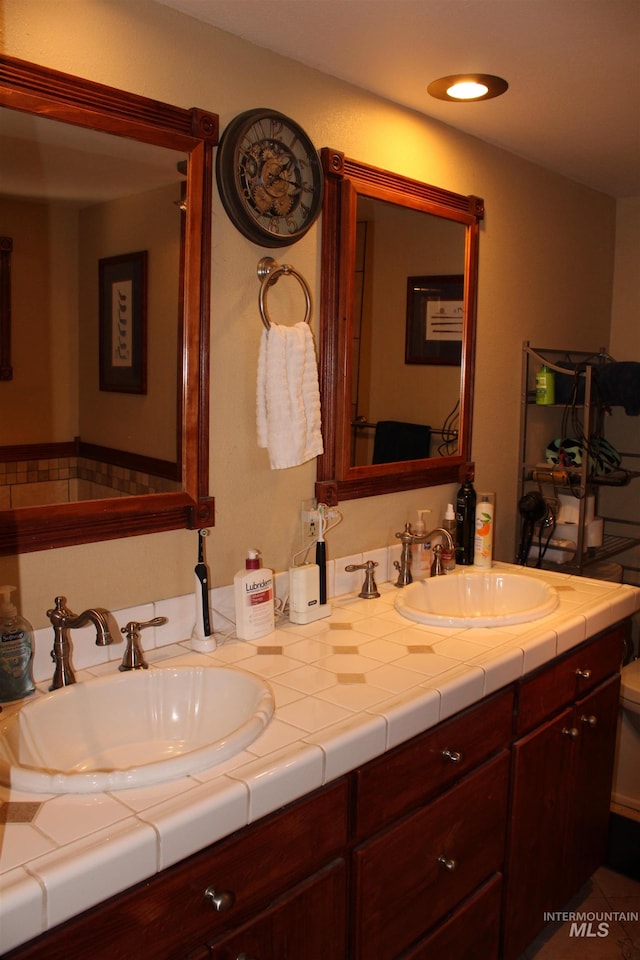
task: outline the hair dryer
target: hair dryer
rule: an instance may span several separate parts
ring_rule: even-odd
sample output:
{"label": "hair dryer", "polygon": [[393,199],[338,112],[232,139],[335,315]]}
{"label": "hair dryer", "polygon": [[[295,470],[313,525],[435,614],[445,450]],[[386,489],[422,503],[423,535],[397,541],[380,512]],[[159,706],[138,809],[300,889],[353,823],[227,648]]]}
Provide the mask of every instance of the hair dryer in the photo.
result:
{"label": "hair dryer", "polygon": [[518,507],[522,522],[520,542],[516,562],[521,565],[526,565],[533,537],[535,525],[546,517],[548,510],[547,504],[540,492],[534,491],[521,496]]}

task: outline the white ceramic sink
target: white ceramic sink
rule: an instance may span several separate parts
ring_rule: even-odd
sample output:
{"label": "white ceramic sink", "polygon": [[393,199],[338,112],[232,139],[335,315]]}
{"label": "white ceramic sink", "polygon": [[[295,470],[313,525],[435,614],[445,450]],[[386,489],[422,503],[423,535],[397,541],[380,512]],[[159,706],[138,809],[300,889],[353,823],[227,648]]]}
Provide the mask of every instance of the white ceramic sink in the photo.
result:
{"label": "white ceramic sink", "polygon": [[396,608],[406,618],[422,624],[467,627],[492,627],[534,621],[551,613],[559,604],[557,591],[543,580],[521,573],[505,573],[494,571],[459,572],[415,582],[402,589],[395,601]]}
{"label": "white ceramic sink", "polygon": [[243,671],[228,667],[177,666],[152,668],[77,683],[29,701],[19,710],[0,722],[0,782],[20,790],[53,793],[90,793],[148,785],[195,773],[232,757],[250,744],[268,724],[274,709],[273,693],[263,680]]}

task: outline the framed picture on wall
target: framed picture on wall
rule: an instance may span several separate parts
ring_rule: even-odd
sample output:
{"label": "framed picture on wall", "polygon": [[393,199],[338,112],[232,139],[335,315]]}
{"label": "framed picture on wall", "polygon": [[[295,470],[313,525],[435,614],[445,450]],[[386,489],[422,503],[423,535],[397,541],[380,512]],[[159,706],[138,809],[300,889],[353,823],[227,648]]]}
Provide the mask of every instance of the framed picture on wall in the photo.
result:
{"label": "framed picture on wall", "polygon": [[99,259],[99,388],[104,391],[143,394],[147,393],[147,250]]}
{"label": "framed picture on wall", "polygon": [[427,364],[460,365],[464,320],[464,300],[463,275],[407,277],[406,339],[405,344],[405,364]]}

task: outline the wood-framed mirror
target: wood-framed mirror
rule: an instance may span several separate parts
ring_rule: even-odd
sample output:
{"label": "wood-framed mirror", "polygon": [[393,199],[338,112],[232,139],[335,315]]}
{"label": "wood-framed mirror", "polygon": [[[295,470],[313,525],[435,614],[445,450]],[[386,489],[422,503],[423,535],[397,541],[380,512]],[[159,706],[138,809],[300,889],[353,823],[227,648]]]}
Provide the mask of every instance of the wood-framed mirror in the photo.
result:
{"label": "wood-framed mirror", "polygon": [[479,224],[485,212],[481,198],[464,196],[347,158],[339,150],[324,148],[321,152],[326,184],[323,213],[320,350],[320,382],[325,452],[318,462],[316,496],[326,503],[458,481],[470,467]]}
{"label": "wood-framed mirror", "polygon": [[[214,504],[208,488],[209,430],[209,306],[213,151],[218,139],[218,116],[208,111],[173,106],[10,57],[0,55],[0,113],[2,120],[3,181],[0,190],[0,234],[12,236],[11,345],[12,378],[0,384],[4,428],[0,425],[0,552],[4,555],[175,529],[212,526]],[[23,225],[32,216],[47,225],[44,239]],[[37,300],[39,287],[46,287],[51,298]]]}

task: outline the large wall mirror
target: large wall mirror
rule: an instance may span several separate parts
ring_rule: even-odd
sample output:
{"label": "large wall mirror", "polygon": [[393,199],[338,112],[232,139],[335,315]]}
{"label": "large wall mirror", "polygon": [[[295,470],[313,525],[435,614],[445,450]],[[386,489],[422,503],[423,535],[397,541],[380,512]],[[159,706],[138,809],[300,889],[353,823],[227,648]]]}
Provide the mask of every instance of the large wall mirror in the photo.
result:
{"label": "large wall mirror", "polygon": [[2,325],[6,375],[0,382],[0,552],[7,554],[213,523],[213,502],[208,489],[208,389],[212,155],[218,133],[218,116],[202,110],[175,107],[15,59],[0,56],[0,234],[10,248],[10,272],[5,268]]}
{"label": "large wall mirror", "polygon": [[320,373],[325,451],[318,463],[317,497],[326,503],[455,481],[468,469],[470,454],[479,223],[484,214],[482,199],[463,196],[349,159],[339,151],[327,148],[321,151],[326,184],[323,215]]}

